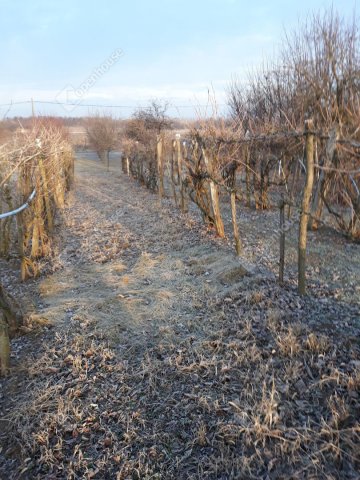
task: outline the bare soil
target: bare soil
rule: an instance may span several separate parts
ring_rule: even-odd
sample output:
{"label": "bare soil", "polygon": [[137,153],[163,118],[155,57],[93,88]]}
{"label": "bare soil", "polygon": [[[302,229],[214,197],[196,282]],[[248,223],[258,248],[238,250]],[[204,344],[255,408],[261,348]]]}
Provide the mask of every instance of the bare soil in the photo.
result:
{"label": "bare soil", "polygon": [[23,286],[16,284],[11,266],[2,264],[5,285],[12,285],[12,293],[33,311],[27,324],[28,335],[13,339],[12,375],[0,381],[0,478],[17,479],[326,479],[360,478],[360,441],[359,247],[326,230],[310,234],[309,294],[305,299],[296,295],[296,228],[289,229],[286,286],[276,284],[277,258],[276,211],[261,213],[238,206],[245,248],[243,257],[235,258],[231,243],[231,227],[225,200],[223,206],[229,240],[222,241],[200,223],[196,210],[181,215],[169,199],[160,199],[121,174],[116,157],[109,172],[90,154],[78,155],[75,186],[59,223],[55,255],[44,267],[42,277]]}

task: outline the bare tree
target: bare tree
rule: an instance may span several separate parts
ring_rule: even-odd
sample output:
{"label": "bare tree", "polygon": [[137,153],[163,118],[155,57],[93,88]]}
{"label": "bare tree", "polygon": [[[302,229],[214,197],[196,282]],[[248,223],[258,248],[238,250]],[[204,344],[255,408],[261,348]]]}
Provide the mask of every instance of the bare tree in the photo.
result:
{"label": "bare tree", "polygon": [[355,18],[347,22],[331,9],[323,15],[319,14],[313,16],[297,30],[286,36],[284,48],[280,59],[293,73],[293,88],[297,98],[297,109],[303,104],[305,115],[313,117],[318,127],[332,128],[334,124],[338,125],[342,134],[352,135],[359,125],[353,122],[358,113],[360,96],[359,92],[360,82],[359,28]]}
{"label": "bare tree", "polygon": [[168,102],[161,103],[160,101],[153,100],[148,108],[138,110],[134,115],[134,118],[144,123],[145,127],[149,130],[155,131],[159,134],[165,129],[170,128],[171,122],[166,112],[167,112],[169,106]]}
{"label": "bare tree", "polygon": [[149,143],[150,138],[154,138],[154,134],[161,134],[166,129],[171,128],[171,121],[167,114],[168,106],[169,106],[167,102],[163,103],[153,100],[148,107],[137,110],[127,124],[125,131],[127,137],[142,143]]}
{"label": "bare tree", "polygon": [[[322,133],[315,138],[315,163],[321,167],[314,183],[315,191],[312,201],[312,214],[311,225],[314,229],[321,219],[324,205],[343,231],[352,236],[359,236],[360,217],[359,213],[360,193],[357,146],[360,139],[360,33],[358,20],[354,17],[348,21],[331,9],[329,11],[311,16],[295,30],[286,35],[278,57],[250,77],[249,83],[245,88],[237,79],[230,84],[228,100],[232,118],[242,125],[242,130],[252,136],[266,136],[270,134],[301,131],[306,119],[313,118],[315,130]],[[292,174],[292,189],[296,188],[302,176],[298,165],[303,155],[302,149],[283,134],[278,142],[259,141],[249,146],[249,164],[253,172],[257,172],[253,184],[254,198],[265,183],[270,175],[274,176],[277,165],[285,183]],[[270,153],[276,159],[269,168],[261,165]],[[347,146],[338,142],[347,142]]]}
{"label": "bare tree", "polygon": [[324,14],[317,14],[310,18],[296,30],[286,34],[283,45],[276,59],[263,67],[250,77],[249,85],[245,87],[236,79],[230,84],[228,100],[232,117],[244,124],[244,129],[254,134],[263,133],[269,130],[302,128],[306,118],[313,118],[317,129],[330,130],[335,124],[340,127],[340,133],[347,136],[359,135],[358,120],[360,105],[360,73],[359,28],[355,18],[347,22],[331,9]]}
{"label": "bare tree", "polygon": [[89,117],[86,121],[86,129],[90,145],[93,147],[102,162],[103,161],[107,166],[108,171],[109,169],[109,162],[110,152],[117,146],[119,139],[119,128],[118,123],[112,116],[96,114],[95,116]]}
{"label": "bare tree", "polygon": [[140,182],[145,184],[154,191],[159,187],[159,192],[162,192],[163,153],[162,149],[164,130],[171,128],[171,119],[167,116],[168,102],[162,103],[158,101],[152,101],[148,107],[136,111],[130,120],[126,123],[124,131],[124,137],[122,141],[122,150],[126,156],[128,151],[134,150],[134,155],[127,155],[132,157],[131,168]]}

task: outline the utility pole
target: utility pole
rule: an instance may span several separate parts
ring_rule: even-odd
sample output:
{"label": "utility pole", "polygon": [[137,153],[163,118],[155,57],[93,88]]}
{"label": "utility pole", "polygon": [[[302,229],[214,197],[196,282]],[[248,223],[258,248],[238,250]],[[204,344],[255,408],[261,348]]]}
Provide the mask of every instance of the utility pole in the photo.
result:
{"label": "utility pole", "polygon": [[31,98],[32,110],[32,117],[35,118],[35,113],[34,102],[33,98]]}

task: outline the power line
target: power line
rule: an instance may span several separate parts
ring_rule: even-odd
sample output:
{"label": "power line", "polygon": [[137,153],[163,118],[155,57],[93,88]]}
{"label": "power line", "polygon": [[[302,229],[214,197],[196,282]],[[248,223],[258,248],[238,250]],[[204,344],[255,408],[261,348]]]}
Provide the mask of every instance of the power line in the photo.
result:
{"label": "power line", "polygon": [[0,107],[7,107],[15,105],[26,104],[32,103],[31,102],[31,100],[27,100],[29,101],[21,101],[13,102],[5,104],[0,104]]}
{"label": "power line", "polygon": [[[16,105],[20,105],[33,103],[36,104],[45,104],[65,106],[90,107],[95,108],[124,108],[135,109],[142,108],[146,108],[150,105],[113,105],[85,104],[81,102],[77,103],[67,102],[49,101],[35,100],[28,100],[26,101],[21,101],[13,102],[5,104],[0,104],[0,107],[10,107]],[[174,105],[170,104],[168,108],[205,108],[211,106],[211,104],[195,105]],[[226,103],[217,103],[216,106],[226,106]]]}

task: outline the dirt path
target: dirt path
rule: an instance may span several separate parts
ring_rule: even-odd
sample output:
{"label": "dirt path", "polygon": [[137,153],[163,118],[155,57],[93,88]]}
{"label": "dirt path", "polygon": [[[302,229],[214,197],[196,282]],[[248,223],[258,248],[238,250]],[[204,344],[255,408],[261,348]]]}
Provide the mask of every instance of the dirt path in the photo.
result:
{"label": "dirt path", "polygon": [[48,326],[13,341],[13,374],[0,383],[0,478],[19,479],[213,479],[358,478],[360,460],[357,445],[360,439],[360,364],[357,305],[340,303],[337,299],[299,298],[292,283],[279,289],[271,272],[235,258],[230,245],[218,239],[200,224],[193,215],[182,215],[165,199],[159,209],[159,198],[121,175],[115,161],[109,174],[90,154],[83,154],[77,160],[75,185],[57,239],[57,252],[48,275],[30,284],[38,319]]}
{"label": "dirt path", "polygon": [[95,160],[80,158],[77,163],[77,176],[71,205],[64,214],[65,227],[59,240],[59,271],[42,281],[39,286],[42,314],[53,323],[66,322],[73,315],[82,316],[93,320],[101,331],[116,339],[119,332],[151,339],[152,333],[162,326],[187,329],[194,318],[205,314],[208,300],[226,296],[252,269],[244,260],[238,261],[231,251],[214,238],[206,238],[206,231],[187,216],[181,217],[168,200],[163,200],[160,208],[158,197],[121,176],[114,165],[110,174]]}
{"label": "dirt path", "polygon": [[[208,299],[222,299],[234,292],[247,290],[243,276],[250,272],[259,274],[254,278],[275,279],[277,250],[277,240],[272,234],[271,225],[276,225],[276,218],[267,219],[270,225],[263,224],[263,238],[250,239],[258,220],[254,218],[242,218],[246,249],[240,261],[235,258],[231,245],[217,239],[196,221],[196,216],[181,215],[170,200],[162,200],[161,207],[158,197],[120,174],[118,163],[114,158],[111,173],[106,172],[93,155],[84,153],[77,163],[77,178],[71,205],[64,215],[65,224],[59,244],[60,271],[41,282],[39,288],[45,316],[55,323],[65,321],[75,312],[93,318],[101,330],[115,336],[117,331],[128,330],[135,334],[145,330],[148,339],[156,326],[184,324],[202,313],[206,315]],[[313,274],[327,258],[327,267],[334,275],[338,272],[332,263],[337,263],[343,281],[347,281],[347,303],[336,302],[336,297],[319,299],[326,304],[321,319],[315,314],[316,322],[323,321],[327,325],[340,317],[351,322],[359,318],[358,289],[356,278],[351,269],[358,268],[356,262],[351,262],[352,255],[346,255],[346,247],[338,248],[330,255],[324,251],[325,245],[319,237],[319,251],[315,250],[315,242],[311,240],[308,269],[309,289],[319,297],[327,297],[324,287]],[[296,264],[295,239],[290,238],[287,257],[292,277],[292,263]],[[262,247],[271,241],[276,244],[266,250]],[[231,238],[231,224],[226,227]],[[260,264],[270,266],[269,271]],[[254,264],[245,261],[250,257]],[[357,255],[359,249],[353,245]]]}

